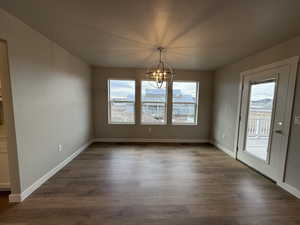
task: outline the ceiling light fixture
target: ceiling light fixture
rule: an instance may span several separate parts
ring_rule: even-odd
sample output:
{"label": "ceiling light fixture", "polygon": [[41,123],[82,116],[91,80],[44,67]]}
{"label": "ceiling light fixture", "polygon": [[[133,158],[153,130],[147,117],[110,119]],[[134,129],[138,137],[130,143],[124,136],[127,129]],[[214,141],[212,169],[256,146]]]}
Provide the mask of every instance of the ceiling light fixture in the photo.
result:
{"label": "ceiling light fixture", "polygon": [[165,48],[161,47],[156,48],[159,52],[159,63],[149,68],[146,73],[149,79],[150,79],[156,82],[156,86],[157,88],[161,88],[162,87],[164,82],[172,82],[174,78],[175,74],[175,73],[171,66],[170,66],[163,60],[162,55],[163,51],[165,51]]}

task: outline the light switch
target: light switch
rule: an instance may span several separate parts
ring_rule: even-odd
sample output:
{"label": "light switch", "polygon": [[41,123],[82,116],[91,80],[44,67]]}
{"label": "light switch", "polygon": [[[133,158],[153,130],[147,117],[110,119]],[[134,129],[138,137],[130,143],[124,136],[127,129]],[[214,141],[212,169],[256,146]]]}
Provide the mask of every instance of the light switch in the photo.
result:
{"label": "light switch", "polygon": [[300,125],[300,116],[295,116],[295,118],[294,122],[296,125]]}

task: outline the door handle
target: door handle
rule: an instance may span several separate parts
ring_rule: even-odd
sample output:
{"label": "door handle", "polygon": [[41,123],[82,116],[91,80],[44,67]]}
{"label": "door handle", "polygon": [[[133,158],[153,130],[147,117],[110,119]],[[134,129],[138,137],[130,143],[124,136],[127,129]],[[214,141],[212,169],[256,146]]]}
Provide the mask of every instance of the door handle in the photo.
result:
{"label": "door handle", "polygon": [[[274,131],[276,132],[275,133],[279,134],[283,134],[283,133],[282,129],[278,129]],[[280,121],[276,123],[278,124],[277,125],[281,127],[283,124],[283,123],[284,122]]]}

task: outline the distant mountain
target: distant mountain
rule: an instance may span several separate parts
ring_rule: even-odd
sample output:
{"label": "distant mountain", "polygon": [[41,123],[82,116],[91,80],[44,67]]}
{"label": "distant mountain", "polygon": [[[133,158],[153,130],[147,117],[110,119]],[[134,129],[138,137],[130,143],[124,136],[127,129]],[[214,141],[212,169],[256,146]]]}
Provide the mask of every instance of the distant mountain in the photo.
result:
{"label": "distant mountain", "polygon": [[269,98],[265,98],[263,99],[251,101],[251,105],[250,105],[252,109],[256,109],[271,110],[273,105],[273,100]]}

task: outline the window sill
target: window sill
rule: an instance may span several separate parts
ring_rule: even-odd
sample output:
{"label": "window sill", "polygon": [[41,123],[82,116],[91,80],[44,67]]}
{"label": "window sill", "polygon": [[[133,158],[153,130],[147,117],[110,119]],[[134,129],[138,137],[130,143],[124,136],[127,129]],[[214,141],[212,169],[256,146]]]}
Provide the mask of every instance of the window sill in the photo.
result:
{"label": "window sill", "polygon": [[139,124],[143,126],[143,125],[148,126],[158,126],[156,125],[160,126],[169,125],[166,123],[160,124],[156,123],[158,124],[150,123],[143,123]]}
{"label": "window sill", "polygon": [[106,123],[109,125],[136,125],[136,123]]}
{"label": "window sill", "polygon": [[200,124],[194,123],[180,123],[182,124],[178,123],[173,123],[170,125],[175,126],[197,126]]}

